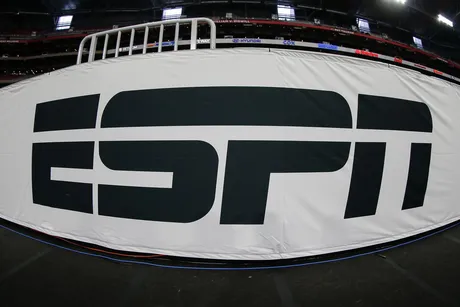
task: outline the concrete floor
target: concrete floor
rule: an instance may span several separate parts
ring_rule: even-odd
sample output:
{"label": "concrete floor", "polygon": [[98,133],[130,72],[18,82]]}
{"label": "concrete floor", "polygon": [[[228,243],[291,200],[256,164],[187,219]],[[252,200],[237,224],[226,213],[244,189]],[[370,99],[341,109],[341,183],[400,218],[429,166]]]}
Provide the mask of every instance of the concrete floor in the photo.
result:
{"label": "concrete floor", "polygon": [[22,306],[188,306],[204,307],[209,306],[283,306],[287,307],[308,306],[373,306],[408,306],[460,306],[460,225],[442,233],[408,245],[380,253],[337,262],[286,269],[250,271],[206,271],[159,268],[132,264],[125,264],[75,253],[47,245],[19,235],[0,227],[0,305],[5,307]]}

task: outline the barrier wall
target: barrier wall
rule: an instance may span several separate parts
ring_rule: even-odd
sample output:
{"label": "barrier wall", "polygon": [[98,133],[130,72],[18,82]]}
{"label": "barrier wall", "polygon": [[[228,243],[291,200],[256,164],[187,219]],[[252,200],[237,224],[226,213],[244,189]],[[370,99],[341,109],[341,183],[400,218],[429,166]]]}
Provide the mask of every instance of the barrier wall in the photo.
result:
{"label": "barrier wall", "polygon": [[457,85],[413,71],[381,63],[335,55],[271,49],[244,48],[186,51],[123,57],[74,66],[0,89],[0,217],[49,234],[121,250],[192,257],[228,259],[279,259],[331,253],[388,242],[434,229],[460,218],[459,192],[460,170],[459,166],[460,90]]}
{"label": "barrier wall", "polygon": [[[285,46],[292,46],[301,47],[312,49],[317,49],[338,51],[344,54],[357,55],[388,61],[390,63],[397,63],[410,68],[414,68],[444,77],[449,81],[453,80],[460,83],[460,79],[441,71],[416,63],[405,60],[398,57],[389,56],[369,51],[344,47],[330,44],[319,43],[300,41],[288,40],[270,39],[248,38],[221,38],[216,40],[216,45],[225,44],[256,45],[254,44],[264,45],[264,47],[270,47],[277,48]],[[197,45],[202,45],[209,46],[210,42],[210,39],[197,39]],[[159,46],[159,42],[146,44],[146,49],[157,49]],[[190,40],[181,40],[177,42],[179,46],[190,46]],[[175,41],[167,41],[162,43],[162,47],[174,46]],[[144,45],[140,44],[141,45],[134,45],[132,50],[142,50]],[[125,53],[129,51],[129,47],[123,47],[118,50],[121,53]],[[109,49],[106,53],[110,55],[115,54],[116,50],[114,49]],[[443,61],[447,63],[444,59]]]}

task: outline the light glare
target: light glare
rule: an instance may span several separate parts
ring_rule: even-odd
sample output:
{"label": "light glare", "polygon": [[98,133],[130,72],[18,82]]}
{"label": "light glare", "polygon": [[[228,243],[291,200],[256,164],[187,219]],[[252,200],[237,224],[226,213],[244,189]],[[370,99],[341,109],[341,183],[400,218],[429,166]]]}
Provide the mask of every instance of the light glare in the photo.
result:
{"label": "light glare", "polygon": [[448,19],[442,15],[440,13],[438,16],[438,21],[443,23],[451,27],[453,27],[453,22]]}

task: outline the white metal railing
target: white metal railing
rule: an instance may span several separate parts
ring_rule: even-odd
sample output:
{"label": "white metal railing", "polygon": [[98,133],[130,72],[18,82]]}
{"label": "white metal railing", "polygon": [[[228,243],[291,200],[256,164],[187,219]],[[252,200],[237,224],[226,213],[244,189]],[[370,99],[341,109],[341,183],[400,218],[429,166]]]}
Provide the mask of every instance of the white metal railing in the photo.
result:
{"label": "white metal railing", "polygon": [[216,44],[216,26],[213,20],[206,18],[186,18],[188,19],[164,20],[165,21],[152,22],[103,31],[86,36],[81,42],[78,51],[77,64],[81,64],[84,51],[84,47],[87,41],[91,39],[88,55],[88,62],[93,62],[95,57],[98,37],[105,36],[102,54],[102,59],[106,59],[109,37],[112,34],[117,34],[117,38],[115,50],[115,57],[119,56],[121,36],[122,32],[131,31],[130,42],[128,50],[128,55],[132,55],[134,42],[135,30],[144,29],[144,40],[142,45],[143,53],[144,55],[147,50],[149,31],[150,28],[159,27],[158,53],[162,51],[164,26],[167,25],[175,25],[174,51],[178,51],[179,30],[180,24],[191,24],[191,30],[190,49],[192,50],[196,49],[197,43],[197,38],[198,22],[206,22],[210,27],[210,48],[215,50]]}

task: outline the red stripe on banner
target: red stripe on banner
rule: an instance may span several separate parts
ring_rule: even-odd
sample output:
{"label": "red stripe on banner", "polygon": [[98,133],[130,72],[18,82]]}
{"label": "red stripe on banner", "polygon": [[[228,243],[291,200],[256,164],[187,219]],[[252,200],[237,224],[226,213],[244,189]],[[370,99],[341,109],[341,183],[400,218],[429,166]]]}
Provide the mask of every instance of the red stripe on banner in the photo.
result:
{"label": "red stripe on banner", "polygon": [[439,75],[443,75],[443,73],[442,72],[435,69],[433,70],[434,72],[435,73]]}
{"label": "red stripe on banner", "polygon": [[428,68],[424,66],[416,63],[415,64],[414,63],[415,67],[426,70]]}
{"label": "red stripe on banner", "polygon": [[366,56],[378,58],[380,56],[376,53],[375,53],[363,50],[355,50],[355,54],[364,55]]}
{"label": "red stripe on banner", "polygon": [[402,64],[403,62],[404,61],[400,58],[396,58],[395,56],[394,61],[394,62]]}

